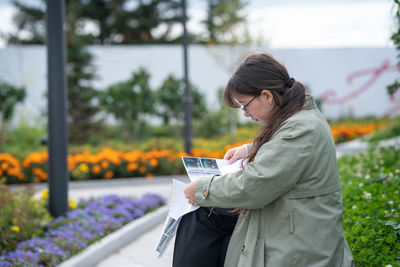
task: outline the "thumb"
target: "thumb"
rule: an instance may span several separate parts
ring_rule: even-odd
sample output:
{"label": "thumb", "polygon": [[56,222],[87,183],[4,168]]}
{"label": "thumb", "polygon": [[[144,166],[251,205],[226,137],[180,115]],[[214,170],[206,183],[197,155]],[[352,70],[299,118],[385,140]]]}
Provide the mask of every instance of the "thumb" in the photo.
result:
{"label": "thumb", "polygon": [[238,158],[234,155],[232,155],[232,156],[228,161],[229,165],[230,164],[234,163],[237,159]]}
{"label": "thumb", "polygon": [[232,158],[234,153],[232,152],[234,151],[229,151],[225,154],[224,159],[225,160],[230,160]]}

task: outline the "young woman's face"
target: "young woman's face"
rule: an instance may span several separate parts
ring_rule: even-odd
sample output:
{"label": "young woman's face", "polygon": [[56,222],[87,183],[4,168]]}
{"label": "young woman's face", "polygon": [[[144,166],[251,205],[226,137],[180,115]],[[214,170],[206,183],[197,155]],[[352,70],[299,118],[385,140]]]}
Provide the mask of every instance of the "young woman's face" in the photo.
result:
{"label": "young woman's face", "polygon": [[254,121],[259,122],[265,125],[269,124],[274,112],[275,104],[272,93],[268,90],[263,90],[259,96],[245,95],[237,93],[233,94],[235,99],[241,106],[245,117],[250,117]]}

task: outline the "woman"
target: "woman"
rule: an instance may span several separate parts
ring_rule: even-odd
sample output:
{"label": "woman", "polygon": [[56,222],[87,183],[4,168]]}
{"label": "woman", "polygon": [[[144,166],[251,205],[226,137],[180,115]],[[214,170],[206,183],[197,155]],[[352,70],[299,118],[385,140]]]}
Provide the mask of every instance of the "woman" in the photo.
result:
{"label": "woman", "polygon": [[329,125],[316,106],[311,96],[306,94],[304,85],[290,77],[285,67],[267,53],[259,53],[248,56],[230,79],[224,92],[224,102],[231,107],[241,107],[246,117],[263,124],[264,128],[256,137],[252,145],[242,146],[228,151],[224,158],[233,161],[242,159],[246,162],[244,170],[235,173],[212,177],[204,177],[189,184],[185,190],[185,194],[190,203],[203,207],[236,208],[240,209],[240,214],[228,245],[224,266],[228,267],[287,266],[352,266],[353,262],[350,250],[344,239],[343,221],[342,194],[337,165],[335,146]]}

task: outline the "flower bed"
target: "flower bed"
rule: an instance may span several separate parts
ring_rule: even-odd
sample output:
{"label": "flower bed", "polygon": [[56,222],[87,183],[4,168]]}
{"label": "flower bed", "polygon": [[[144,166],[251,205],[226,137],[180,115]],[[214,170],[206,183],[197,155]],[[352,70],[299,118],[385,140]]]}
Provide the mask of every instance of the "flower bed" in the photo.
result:
{"label": "flower bed", "polygon": [[361,136],[371,134],[377,131],[378,130],[384,129],[384,124],[382,123],[377,124],[373,123],[368,123],[370,124],[354,124],[346,125],[346,124],[335,126],[331,126],[331,128],[333,136],[335,143],[340,143],[349,141],[357,138]]}
{"label": "flower bed", "polygon": [[[168,149],[153,150],[144,152],[144,151],[135,150],[126,152],[109,148],[105,148],[97,153],[91,153],[86,150],[80,153],[74,153],[68,156],[68,164],[69,176],[71,180],[106,179],[130,177],[146,177],[149,179],[156,175],[163,175],[184,174],[185,172],[180,158],[187,155],[185,152]],[[0,180],[7,184],[24,183],[40,183],[46,181],[48,177],[47,170],[48,152],[35,152],[30,154],[20,162],[18,159],[9,154],[0,154]],[[251,139],[256,132],[258,128],[248,126],[248,128],[243,128],[236,130],[237,138],[245,141],[226,146],[222,145],[232,142],[227,135],[212,140],[204,139],[199,139],[195,140],[195,144],[198,148],[192,149],[192,155],[199,157],[222,158],[227,150],[232,147],[238,146],[244,143],[252,143]],[[335,142],[342,142],[351,140],[360,136],[373,133],[378,129],[382,128],[390,122],[382,121],[371,123],[370,121],[357,123],[352,121],[339,124],[335,123],[331,123],[331,128]],[[212,150],[200,148],[201,147],[206,147]],[[154,142],[153,147],[158,145]]]}
{"label": "flower bed", "polygon": [[139,199],[111,195],[79,201],[76,209],[68,211],[66,216],[57,218],[47,225],[45,234],[40,237],[34,237],[19,243],[14,251],[3,251],[0,257],[0,266],[55,266],[81,251],[91,244],[126,224],[158,208],[166,203],[164,198],[155,194],[148,194]]}
{"label": "flower bed", "polygon": [[[150,179],[155,175],[162,175],[181,174],[185,173],[180,157],[189,155],[181,151],[176,152],[172,150],[154,150],[146,152],[140,151],[136,151],[124,152],[107,148],[97,153],[90,153],[86,151],[68,156],[68,168],[71,180],[104,179],[111,179],[115,177],[121,178],[128,177],[146,177]],[[8,154],[0,154],[0,177],[4,182],[9,184],[18,183],[39,183],[47,180],[47,170],[48,152],[39,152],[28,155],[21,164],[17,159]],[[231,146],[227,146],[223,151],[210,151],[203,149],[192,149],[192,155],[198,157],[202,157],[221,158]],[[232,146],[238,146],[246,142],[238,142]]]}
{"label": "flower bed", "polygon": [[344,212],[344,221],[345,235],[356,261],[356,266],[400,266],[400,221],[399,217],[400,203],[400,147],[389,147],[387,148],[379,148],[353,156],[345,156],[339,159],[339,168],[343,190]]}

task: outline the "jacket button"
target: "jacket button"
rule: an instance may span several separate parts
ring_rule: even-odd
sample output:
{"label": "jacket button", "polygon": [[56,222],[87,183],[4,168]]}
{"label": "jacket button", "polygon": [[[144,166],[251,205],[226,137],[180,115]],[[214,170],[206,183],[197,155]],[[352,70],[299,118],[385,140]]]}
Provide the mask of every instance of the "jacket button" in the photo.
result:
{"label": "jacket button", "polygon": [[206,188],[203,192],[203,196],[206,197],[208,195],[208,191]]}
{"label": "jacket button", "polygon": [[241,251],[244,252],[245,250],[245,245],[243,245]]}

